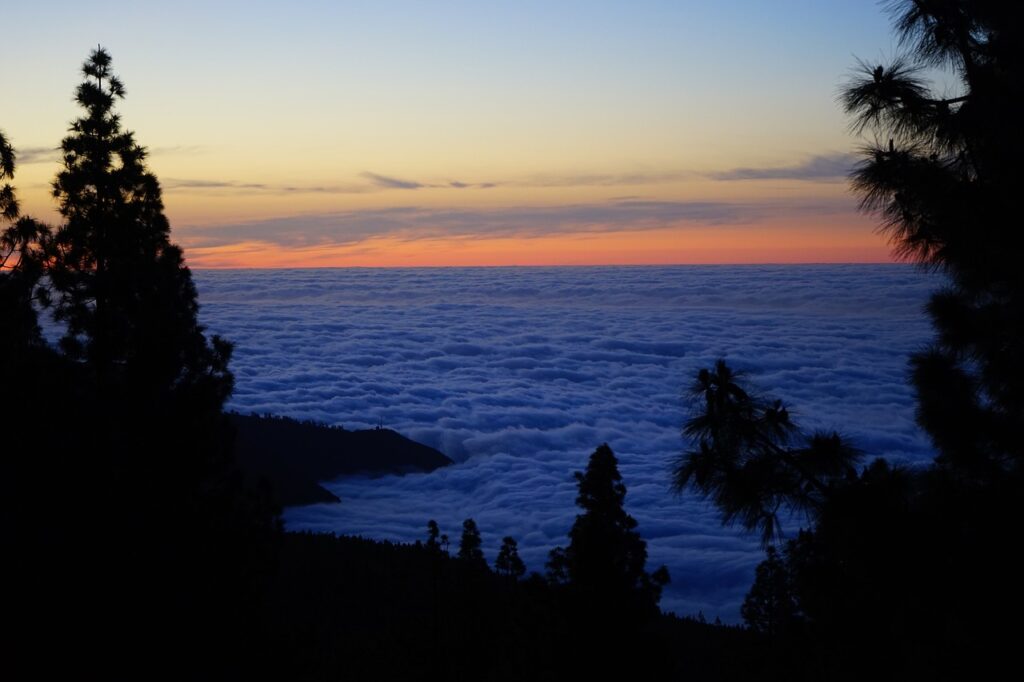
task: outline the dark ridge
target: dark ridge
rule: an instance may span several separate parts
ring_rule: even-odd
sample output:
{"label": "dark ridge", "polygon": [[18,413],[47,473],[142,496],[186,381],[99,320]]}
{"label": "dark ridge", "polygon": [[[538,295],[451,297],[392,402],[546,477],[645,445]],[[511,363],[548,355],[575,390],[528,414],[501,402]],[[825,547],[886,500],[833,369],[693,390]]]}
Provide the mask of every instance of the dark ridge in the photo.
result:
{"label": "dark ridge", "polygon": [[284,533],[281,541],[277,576],[270,583],[263,604],[265,646],[258,647],[257,667],[267,679],[340,680],[518,680],[630,679],[755,680],[773,655],[764,637],[752,631],[663,614],[650,615],[638,621],[616,622],[606,615],[581,617],[568,593],[535,574],[518,581],[431,546],[307,533]]}
{"label": "dark ridge", "polygon": [[376,474],[397,474],[429,471],[452,464],[452,460],[433,448],[413,441],[392,430],[383,428],[352,431],[319,423],[269,415],[246,415],[231,413],[229,417],[236,430],[235,452],[237,463],[249,478],[267,480],[271,485],[277,502],[283,506],[296,506],[324,502],[340,502],[338,498],[318,484],[347,474],[365,473]]}

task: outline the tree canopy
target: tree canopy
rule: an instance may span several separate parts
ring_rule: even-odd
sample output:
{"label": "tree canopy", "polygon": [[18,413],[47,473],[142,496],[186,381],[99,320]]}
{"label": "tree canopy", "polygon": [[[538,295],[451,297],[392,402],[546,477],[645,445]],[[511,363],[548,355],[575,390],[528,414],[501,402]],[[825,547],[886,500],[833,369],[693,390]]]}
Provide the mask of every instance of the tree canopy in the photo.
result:
{"label": "tree canopy", "polygon": [[768,547],[766,551],[766,559],[759,564],[756,570],[754,583],[745,598],[741,608],[741,615],[748,627],[756,631],[770,636],[780,634],[797,619],[797,607],[791,583],[791,577],[782,558],[774,547]]}
{"label": "tree canopy", "polygon": [[[807,679],[860,679],[871,673],[920,679],[981,677],[1008,664],[1014,650],[1002,623],[1024,603],[1019,577],[1021,565],[1010,538],[1019,532],[1024,414],[1024,277],[1016,193],[1021,183],[1024,138],[1018,129],[1024,90],[1024,28],[1016,4],[984,0],[900,0],[889,3],[905,54],[887,66],[862,63],[840,97],[856,132],[870,135],[852,179],[864,210],[878,216],[898,256],[944,274],[946,285],[933,295],[927,309],[937,336],[930,347],[911,356],[911,379],[917,391],[918,421],[931,437],[937,452],[931,467],[902,467],[879,459],[856,472],[856,453],[835,436],[799,437],[782,405],[754,397],[724,362],[699,373],[695,390],[702,400],[684,432],[696,447],[676,461],[676,489],[693,487],[714,501],[727,521],[736,520],[771,541],[778,508],[807,509],[809,525],[786,544],[783,561],[773,547],[759,569],[743,613],[755,629],[770,633],[797,614],[801,636],[788,666],[804,669]],[[943,71],[958,89],[941,93],[927,78]]]}
{"label": "tree canopy", "polygon": [[427,525],[428,536],[425,545],[429,550],[438,550],[440,546],[439,540],[440,534],[440,529],[435,519],[429,519]]}
{"label": "tree canopy", "polygon": [[635,608],[653,608],[659,600],[662,586],[668,582],[668,572],[663,566],[652,574],[645,571],[647,556],[646,543],[636,530],[637,521],[623,509],[626,492],[615,455],[607,444],[603,444],[591,455],[585,471],[574,474],[578,489],[577,504],[584,512],[577,515],[569,534],[569,547],[552,549],[549,562],[549,574],[557,581],[563,581],[586,598],[606,603],[612,611]]}
{"label": "tree canopy", "polygon": [[480,532],[476,523],[472,518],[464,520],[462,527],[462,531],[457,556],[460,559],[475,567],[486,569],[487,565],[482,549],[482,540]]}
{"label": "tree canopy", "polygon": [[0,275],[0,310],[4,311],[0,334],[0,374],[7,376],[28,361],[23,355],[31,349],[38,350],[42,343],[41,331],[37,320],[36,305],[40,292],[37,285],[42,277],[44,265],[43,243],[48,236],[48,228],[40,223],[21,214],[15,189],[8,181],[13,179],[16,167],[16,152],[1,130],[0,133],[0,195]]}
{"label": "tree canopy", "polygon": [[177,402],[179,407],[190,405],[201,411],[218,411],[232,390],[232,377],[227,367],[232,346],[215,335],[208,343],[197,320],[196,291],[180,248],[170,242],[159,182],[145,165],[147,150],[136,142],[132,132],[124,130],[113,106],[125,96],[125,87],[112,71],[110,55],[101,47],[94,50],[81,68],[84,79],[75,92],[75,100],[83,110],[60,145],[62,167],[52,185],[63,221],[49,242],[47,274],[51,283],[55,316],[67,326],[61,345],[68,356],[86,361],[103,400],[114,397],[120,389],[129,391],[133,403]]}
{"label": "tree canopy", "polygon": [[683,431],[695,446],[676,460],[673,470],[673,487],[679,493],[691,487],[714,502],[721,511],[724,523],[740,522],[747,530],[760,530],[765,546],[782,536],[779,517],[781,511],[816,513],[825,502],[833,482],[852,476],[861,453],[836,432],[817,432],[810,435],[803,434],[791,420],[787,409],[780,400],[770,400],[756,395],[742,385],[741,377],[720,359],[712,370],[701,369],[691,391],[699,406],[696,414],[687,421]]}
{"label": "tree canopy", "polygon": [[[266,494],[247,487],[232,462],[232,430],[221,408],[231,391],[230,344],[215,336],[208,340],[198,320],[197,294],[180,248],[171,243],[158,181],[145,165],[146,151],[122,125],[114,106],[126,93],[104,48],[96,48],[85,62],[74,100],[83,110],[60,145],[61,167],[52,185],[62,222],[51,230],[20,215],[12,188],[0,189],[5,228],[0,238],[0,302],[4,311],[0,372],[5,377],[5,474],[11,494],[3,496],[3,522],[26,601],[15,609],[31,623],[30,612],[72,614],[64,624],[85,655],[103,658],[110,642],[117,641],[125,668],[136,657],[170,661],[172,646],[188,652],[179,662],[186,667],[207,653],[226,666],[234,646],[243,646],[257,579],[265,573],[279,522]],[[37,317],[38,307],[50,307],[64,334],[58,347],[43,341]],[[0,139],[0,181],[9,179],[16,158],[5,137]],[[103,611],[108,628],[83,620]]]}
{"label": "tree canopy", "polygon": [[[946,273],[949,284],[933,295],[928,310],[937,335],[931,347],[912,356],[913,380],[918,395],[918,417],[939,450],[940,463],[975,478],[990,478],[1021,468],[1024,451],[1024,319],[1024,272],[1019,235],[1019,201],[1024,143],[1020,130],[1024,101],[1024,28],[1018,4],[993,0],[902,0],[889,4],[905,54],[887,65],[862,62],[840,97],[855,132],[872,135],[852,180],[864,210],[876,215],[899,256]],[[953,93],[945,94],[926,80],[936,70],[956,84]]]}
{"label": "tree canopy", "polygon": [[516,540],[509,536],[503,538],[501,547],[495,561],[495,570],[499,573],[513,580],[517,580],[525,574],[526,570],[525,564],[520,557],[518,551],[518,546]]}

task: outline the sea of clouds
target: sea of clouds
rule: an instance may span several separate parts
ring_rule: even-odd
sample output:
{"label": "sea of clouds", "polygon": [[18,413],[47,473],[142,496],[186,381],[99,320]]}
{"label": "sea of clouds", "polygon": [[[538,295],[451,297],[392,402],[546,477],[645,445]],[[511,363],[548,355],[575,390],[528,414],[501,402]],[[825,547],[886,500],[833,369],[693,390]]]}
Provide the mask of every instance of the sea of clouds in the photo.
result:
{"label": "sea of clouds", "polygon": [[912,466],[931,460],[929,442],[914,424],[914,395],[907,383],[907,355],[928,342],[931,333],[922,306],[940,279],[900,265],[750,266],[249,270],[195,272],[205,326],[235,342],[233,410],[313,419],[354,429],[383,425],[441,450],[458,463],[430,474],[344,478],[327,486],[344,501],[286,510],[286,526],[403,541],[421,540],[432,517],[456,544],[463,518],[476,519],[492,562],[503,535],[516,538],[529,569],[543,572],[547,551],[564,543],[576,512],[573,472],[584,468],[595,447],[606,441],[616,453],[628,492],[625,504],[648,543],[650,569],[665,563],[673,576],[661,603],[666,610],[735,622],[761,553],[756,538],[738,528],[723,528],[717,511],[691,493],[676,497],[669,488],[671,463],[686,448],[680,430],[692,407],[685,395],[697,372],[723,357],[766,394],[782,398],[803,427],[838,429],[869,454]]}

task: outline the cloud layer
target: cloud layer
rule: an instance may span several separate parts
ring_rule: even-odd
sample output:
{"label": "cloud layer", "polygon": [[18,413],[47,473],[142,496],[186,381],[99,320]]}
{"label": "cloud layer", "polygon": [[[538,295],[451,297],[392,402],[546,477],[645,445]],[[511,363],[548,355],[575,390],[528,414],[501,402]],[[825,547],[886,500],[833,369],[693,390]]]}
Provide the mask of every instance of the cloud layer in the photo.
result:
{"label": "cloud layer", "polygon": [[784,398],[803,427],[839,428],[870,454],[912,464],[929,460],[929,444],[913,423],[913,395],[906,383],[906,356],[930,337],[921,307],[937,279],[904,266],[816,266],[377,269],[197,272],[203,320],[210,330],[236,341],[234,409],[270,412],[359,428],[382,423],[444,451],[459,464],[430,474],[343,479],[328,486],[344,503],[288,510],[287,526],[407,541],[424,537],[426,520],[433,518],[454,538],[466,516],[478,520],[491,561],[503,535],[516,537],[530,569],[542,571],[547,550],[562,543],[576,513],[572,472],[582,469],[596,446],[607,441],[618,456],[628,490],[626,504],[649,543],[651,565],[667,564],[674,578],[662,601],[665,609],[734,621],[760,555],[755,538],[722,526],[714,509],[691,495],[673,497],[668,486],[670,461],[685,448],[679,431],[689,409],[682,396],[697,371],[721,356],[745,371],[766,393]]}

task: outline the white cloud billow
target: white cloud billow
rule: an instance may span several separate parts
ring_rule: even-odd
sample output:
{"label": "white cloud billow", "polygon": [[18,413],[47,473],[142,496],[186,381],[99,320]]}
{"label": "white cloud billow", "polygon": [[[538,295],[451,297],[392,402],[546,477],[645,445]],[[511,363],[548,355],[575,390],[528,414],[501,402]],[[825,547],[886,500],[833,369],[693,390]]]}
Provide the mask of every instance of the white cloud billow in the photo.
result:
{"label": "white cloud billow", "polygon": [[476,518],[492,561],[503,535],[514,536],[530,569],[542,571],[548,549],[567,542],[566,534],[576,513],[573,472],[582,469],[596,446],[607,441],[617,455],[628,491],[626,504],[648,542],[651,568],[665,562],[673,576],[661,604],[665,609],[734,621],[760,555],[755,537],[721,526],[715,509],[691,496],[674,497],[669,490],[669,462],[685,448],[679,432],[688,412],[682,394],[697,372],[723,356],[767,394],[784,399],[801,426],[839,429],[869,454],[908,464],[925,462],[931,456],[927,440],[913,424],[913,392],[906,383],[908,354],[925,343],[931,334],[921,306],[938,280],[904,266],[703,266],[661,267],[368,269],[196,272],[204,324],[237,344],[233,364],[237,386],[230,406],[241,411],[268,412],[358,428],[383,424],[445,452],[459,463],[431,474],[344,479],[328,485],[344,502],[288,510],[287,526],[408,541],[425,537],[425,522],[432,517],[455,539],[464,517]]}

